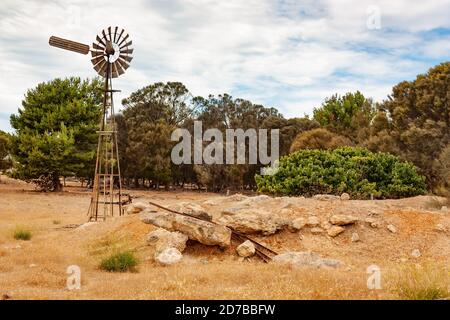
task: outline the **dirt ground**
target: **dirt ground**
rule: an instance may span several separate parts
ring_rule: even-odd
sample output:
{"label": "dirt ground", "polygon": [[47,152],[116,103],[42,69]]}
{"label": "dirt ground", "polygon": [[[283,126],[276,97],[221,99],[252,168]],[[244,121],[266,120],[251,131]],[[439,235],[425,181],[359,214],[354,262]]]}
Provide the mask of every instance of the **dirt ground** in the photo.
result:
{"label": "dirt ground", "polygon": [[[335,238],[325,235],[313,235],[307,230],[294,233],[285,229],[271,236],[253,237],[279,253],[289,251],[311,251],[323,257],[342,260],[344,266],[337,269],[296,268],[272,263],[266,264],[255,258],[241,261],[235,251],[236,244],[225,250],[189,241],[181,263],[173,266],[159,266],[153,260],[153,248],[146,244],[145,236],[153,227],[140,221],[138,214],[117,217],[82,228],[66,228],[71,225],[86,223],[90,192],[79,187],[69,186],[61,193],[42,193],[34,191],[32,185],[2,177],[0,184],[0,297],[11,299],[395,299],[413,297],[408,291],[437,286],[450,289],[450,243],[449,238],[450,212],[441,208],[446,199],[427,196],[399,200],[351,201],[323,201],[296,198],[298,207],[288,213],[291,218],[313,214],[322,219],[333,213],[351,214],[362,220]],[[165,192],[130,190],[136,201],[150,200],[165,205],[186,201],[201,203],[206,200],[223,198],[225,203],[227,197],[203,192]],[[133,250],[138,258],[140,264],[135,272],[111,273],[100,270],[99,265],[102,258],[118,250]],[[68,291],[66,284],[68,275],[66,271],[71,264],[81,267],[81,289]],[[381,269],[381,289],[369,289],[367,268],[375,263]],[[30,230],[33,236],[30,241],[14,240],[13,233],[19,228]],[[279,210],[281,199],[272,199],[263,205],[268,210]],[[368,217],[375,217],[382,223],[377,229],[363,222]],[[223,206],[206,206],[214,214],[219,214]],[[389,224],[395,225],[398,231],[394,234],[385,228]],[[360,242],[351,242],[353,232],[359,233]],[[422,256],[414,258],[410,252],[418,248]],[[443,226],[448,231],[436,230],[437,225]]]}

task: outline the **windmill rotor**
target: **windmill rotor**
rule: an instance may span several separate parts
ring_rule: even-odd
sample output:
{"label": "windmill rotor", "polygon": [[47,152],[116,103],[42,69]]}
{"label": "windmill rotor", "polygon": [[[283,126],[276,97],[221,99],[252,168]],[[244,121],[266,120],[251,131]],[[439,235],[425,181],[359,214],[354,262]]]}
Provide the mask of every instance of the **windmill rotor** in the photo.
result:
{"label": "windmill rotor", "polygon": [[129,38],[129,34],[117,26],[113,28],[111,26],[103,30],[97,35],[91,47],[85,44],[69,40],[54,36],[50,37],[49,44],[52,46],[86,55],[90,52],[91,54],[91,60],[94,70],[101,76],[107,78],[116,78],[126,72],[133,58],[132,54],[134,50],[132,47],[132,42]]}

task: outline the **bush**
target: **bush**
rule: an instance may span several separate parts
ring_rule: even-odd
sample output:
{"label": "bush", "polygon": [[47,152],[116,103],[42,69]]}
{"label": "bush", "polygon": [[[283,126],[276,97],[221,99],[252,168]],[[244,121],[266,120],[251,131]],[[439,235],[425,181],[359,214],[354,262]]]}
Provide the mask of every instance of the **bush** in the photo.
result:
{"label": "bush", "polygon": [[351,146],[352,142],[347,138],[329,131],[323,128],[318,128],[303,132],[297,135],[291,145],[290,150],[291,153],[298,151],[302,149],[313,149],[328,150],[346,146]]}
{"label": "bush", "polygon": [[339,195],[345,191],[355,198],[368,198],[372,193],[374,197],[383,198],[398,198],[418,195],[426,192],[425,179],[417,173],[416,167],[411,163],[401,161],[398,157],[383,153],[374,153],[362,148],[345,147],[333,150],[301,150],[281,158],[279,162],[279,170],[273,175],[255,176],[258,191],[286,195],[310,195],[323,193]]}
{"label": "bush", "polygon": [[32,235],[32,233],[28,230],[23,229],[19,228],[14,231],[14,239],[19,240],[23,240],[27,241],[31,239]]}
{"label": "bush", "polygon": [[120,272],[133,271],[136,266],[137,266],[138,262],[133,253],[129,251],[120,252],[113,254],[107,258],[103,259],[100,265],[100,269],[105,270],[111,272]]}

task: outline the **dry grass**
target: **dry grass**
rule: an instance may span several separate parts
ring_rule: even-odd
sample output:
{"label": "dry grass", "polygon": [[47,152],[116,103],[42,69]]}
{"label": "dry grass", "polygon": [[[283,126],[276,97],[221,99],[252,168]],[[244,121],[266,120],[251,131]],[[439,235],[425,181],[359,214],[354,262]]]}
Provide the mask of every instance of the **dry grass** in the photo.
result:
{"label": "dry grass", "polygon": [[447,266],[442,265],[431,262],[425,262],[427,263],[404,266],[400,268],[394,275],[394,279],[392,282],[392,286],[395,293],[402,299],[415,300],[425,300],[448,299],[450,298],[450,271]]}
{"label": "dry grass", "polygon": [[[313,236],[305,232],[301,241],[298,233],[280,232],[273,236],[258,239],[280,252],[291,250],[310,250],[326,257],[339,259],[345,262],[345,267],[335,270],[299,269],[273,264],[263,264],[256,258],[249,262],[239,262],[233,248],[223,250],[189,242],[181,264],[163,268],[153,262],[153,249],[145,244],[145,236],[153,227],[140,222],[137,216],[129,216],[113,219],[90,226],[83,230],[66,230],[60,226],[86,223],[86,213],[89,203],[89,193],[72,193],[45,194],[24,190],[28,186],[1,184],[0,208],[0,295],[7,294],[13,299],[258,299],[389,299],[406,298],[405,293],[418,291],[410,288],[436,288],[434,284],[440,281],[421,276],[411,283],[399,279],[409,279],[406,272],[403,278],[399,276],[400,257],[409,256],[412,248],[419,247],[424,256],[447,265],[449,260],[448,235],[433,232],[432,225],[439,222],[433,214],[424,212],[416,213],[403,210],[389,212],[385,217],[392,219],[399,228],[399,235],[393,235],[383,229],[375,230],[362,225],[353,226],[345,233],[332,240],[324,236]],[[119,273],[106,272],[98,268],[102,260],[114,252],[132,251],[139,262],[135,272]],[[180,193],[149,192],[139,191],[140,195],[166,204],[175,202],[207,199],[212,195],[186,192]],[[381,290],[368,290],[366,283],[367,279],[366,266],[375,263],[382,268],[384,282]],[[72,291],[66,290],[67,268],[71,265],[78,265],[81,269],[81,289]],[[326,216],[333,209],[329,203],[313,202],[307,199],[305,203],[305,212],[315,211]],[[18,241],[13,239],[10,232],[18,225],[24,225],[34,235],[30,241]],[[363,241],[351,244],[350,235],[357,230]],[[441,290],[438,294],[429,294],[429,289],[424,296],[442,296]],[[436,272],[436,279],[440,279],[445,275]],[[438,244],[438,250],[430,250]],[[409,295],[413,298],[421,295]]]}

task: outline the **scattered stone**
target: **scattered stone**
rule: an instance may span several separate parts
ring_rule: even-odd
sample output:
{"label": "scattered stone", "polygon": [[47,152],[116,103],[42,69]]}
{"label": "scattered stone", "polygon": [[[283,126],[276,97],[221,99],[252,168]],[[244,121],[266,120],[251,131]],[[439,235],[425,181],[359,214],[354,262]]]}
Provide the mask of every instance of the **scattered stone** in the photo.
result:
{"label": "scattered stone", "polygon": [[394,225],[390,224],[387,226],[387,229],[392,233],[397,233],[397,229]]}
{"label": "scattered stone", "polygon": [[307,267],[324,268],[322,267],[336,268],[341,266],[342,262],[338,260],[321,258],[319,255],[309,252],[287,252],[275,256],[273,259],[273,263],[288,264],[292,265],[296,267]]}
{"label": "scattered stone", "polygon": [[30,263],[29,268],[34,268],[38,266],[35,264],[31,264]]}
{"label": "scattered stone", "polygon": [[175,248],[182,253],[186,247],[186,243],[189,237],[179,232],[171,232],[161,228],[158,229],[151,232],[147,235],[147,243],[150,245],[155,245],[156,252],[159,253],[169,248]]}
{"label": "scattered stone", "polygon": [[289,225],[289,229],[292,231],[298,231],[305,227],[306,223],[306,220],[303,218],[297,218],[293,220],[292,220],[290,224]]}
{"label": "scattered stone", "polygon": [[246,240],[246,241],[239,245],[236,249],[237,252],[240,257],[249,257],[254,255],[255,253],[255,247],[253,243],[249,240]]}
{"label": "scattered stone", "polygon": [[315,227],[310,230],[312,234],[316,235],[321,234],[325,231],[321,228],[319,227]]}
{"label": "scattered stone", "polygon": [[140,217],[141,221],[148,224],[152,224],[170,231],[178,231],[188,236],[189,239],[194,240],[206,245],[218,245],[221,247],[229,247],[231,240],[231,230],[225,226],[214,224],[210,222],[201,220],[191,217],[183,216],[168,212],[164,212],[159,211],[151,212],[144,211]]}
{"label": "scattered stone", "polygon": [[353,233],[352,234],[351,241],[354,242],[359,242],[360,240],[359,234],[355,232]]}
{"label": "scattered stone", "polygon": [[321,201],[332,201],[339,200],[340,198],[339,196],[324,194],[318,194],[313,196],[313,199]]}
{"label": "scattered stone", "polygon": [[229,197],[218,197],[211,199],[209,199],[203,202],[204,205],[213,206],[214,206],[218,205],[222,203],[227,199],[231,198],[231,196]]}
{"label": "scattered stone", "polygon": [[441,232],[445,232],[447,231],[445,226],[441,224],[437,224],[434,228],[435,231]]}
{"label": "scattered stone", "polygon": [[346,201],[350,200],[350,195],[347,193],[342,193],[340,197],[341,200]]}
{"label": "scattered stone", "polygon": [[442,206],[441,209],[441,211],[446,212],[448,211],[448,207],[446,206]]}
{"label": "scattered stone", "polygon": [[306,221],[306,226],[311,227],[315,227],[319,225],[320,223],[320,221],[318,217],[316,216],[310,216]]}
{"label": "scattered stone", "polygon": [[414,249],[411,253],[411,255],[415,258],[419,258],[421,255],[421,253],[419,249]]}
{"label": "scattered stone", "polygon": [[212,216],[208,213],[205,210],[202,206],[194,203],[186,202],[181,202],[181,203],[170,205],[168,208],[172,210],[176,211],[192,216],[208,221],[212,221]]}
{"label": "scattered stone", "polygon": [[270,197],[266,195],[260,195],[258,196],[252,197],[248,197],[244,200],[239,202],[241,203],[239,204],[246,205],[250,205],[263,202],[270,199]]}
{"label": "scattered stone", "polygon": [[132,203],[127,206],[126,211],[127,214],[137,214],[141,212],[147,208],[148,206],[149,205],[143,202],[135,202],[137,203]]}
{"label": "scattered stone", "polygon": [[242,194],[238,193],[227,197],[227,200],[236,201],[242,201],[248,198],[248,197]]}
{"label": "scattered stone", "polygon": [[350,215],[336,214],[337,215],[332,215],[329,220],[332,224],[341,226],[346,225],[353,224],[357,222],[358,220],[359,219],[355,217]]}
{"label": "scattered stone", "polygon": [[163,265],[172,265],[178,263],[182,258],[182,254],[175,248],[169,248],[155,255],[155,261]]}
{"label": "scattered stone", "polygon": [[346,230],[342,227],[338,226],[333,226],[329,228],[327,232],[329,236],[334,237],[335,237],[341,233],[345,231]]}
{"label": "scattered stone", "polygon": [[275,233],[279,230],[288,225],[288,221],[269,211],[260,209],[246,208],[248,209],[243,209],[232,215],[227,212],[218,220],[219,223],[238,231],[246,234],[261,233],[265,235],[270,235]]}
{"label": "scattered stone", "polygon": [[370,218],[366,218],[365,222],[369,224],[372,228],[379,228],[381,226],[381,222],[376,219],[369,217]]}

